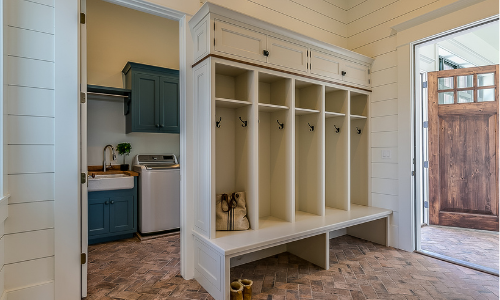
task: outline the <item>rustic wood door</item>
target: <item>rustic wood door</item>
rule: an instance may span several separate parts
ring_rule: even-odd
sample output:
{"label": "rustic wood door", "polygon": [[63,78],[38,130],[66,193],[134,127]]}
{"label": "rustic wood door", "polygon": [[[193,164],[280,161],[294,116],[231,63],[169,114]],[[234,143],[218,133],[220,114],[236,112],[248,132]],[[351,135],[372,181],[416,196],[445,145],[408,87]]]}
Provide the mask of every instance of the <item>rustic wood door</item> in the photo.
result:
{"label": "rustic wood door", "polygon": [[498,180],[499,154],[498,114],[499,108],[498,93],[498,65],[490,66],[441,71],[428,73],[429,129],[429,216],[431,225],[438,225],[498,231],[499,227],[499,184]]}

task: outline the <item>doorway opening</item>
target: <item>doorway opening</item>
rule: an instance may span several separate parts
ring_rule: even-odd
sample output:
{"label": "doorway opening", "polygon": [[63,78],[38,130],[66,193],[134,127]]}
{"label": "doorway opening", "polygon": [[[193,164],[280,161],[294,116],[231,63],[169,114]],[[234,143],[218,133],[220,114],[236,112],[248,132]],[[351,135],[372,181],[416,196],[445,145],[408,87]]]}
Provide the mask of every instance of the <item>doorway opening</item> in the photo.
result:
{"label": "doorway opening", "polygon": [[415,184],[417,221],[416,225],[417,251],[438,258],[498,276],[498,230],[498,193],[499,189],[498,172],[499,168],[498,119],[499,104],[498,99],[499,23],[497,18],[471,25],[446,35],[414,45],[415,111],[415,165],[416,175]]}

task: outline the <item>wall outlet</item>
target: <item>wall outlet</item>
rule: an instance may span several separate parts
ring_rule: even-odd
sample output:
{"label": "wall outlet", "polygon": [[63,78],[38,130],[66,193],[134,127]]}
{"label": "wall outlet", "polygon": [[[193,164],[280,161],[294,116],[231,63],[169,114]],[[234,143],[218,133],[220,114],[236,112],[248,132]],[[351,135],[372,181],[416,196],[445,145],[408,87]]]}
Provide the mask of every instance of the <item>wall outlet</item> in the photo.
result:
{"label": "wall outlet", "polygon": [[390,159],[392,155],[391,152],[391,150],[382,150],[381,153],[381,158],[384,159]]}

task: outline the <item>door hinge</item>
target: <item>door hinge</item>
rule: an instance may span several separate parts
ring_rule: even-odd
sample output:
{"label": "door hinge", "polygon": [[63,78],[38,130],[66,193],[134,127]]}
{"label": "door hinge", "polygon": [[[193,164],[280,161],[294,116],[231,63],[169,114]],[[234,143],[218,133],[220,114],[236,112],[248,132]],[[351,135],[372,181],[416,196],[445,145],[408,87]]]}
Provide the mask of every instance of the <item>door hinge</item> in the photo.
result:
{"label": "door hinge", "polygon": [[412,171],[412,176],[415,176],[416,172],[415,174],[415,171]]}
{"label": "door hinge", "polygon": [[371,80],[369,79],[368,78],[368,83],[371,84]]}
{"label": "door hinge", "polygon": [[428,201],[424,201],[424,208],[429,208],[429,202]]}
{"label": "door hinge", "polygon": [[428,161],[424,161],[423,166],[424,168],[428,168],[429,166],[429,162]]}
{"label": "door hinge", "polygon": [[81,263],[82,265],[86,264],[87,260],[87,258],[86,253],[81,253]]}
{"label": "door hinge", "polygon": [[82,24],[86,24],[86,17],[85,13],[80,13],[80,23]]}
{"label": "door hinge", "polygon": [[426,82],[423,82],[422,84],[422,88],[427,88],[428,84],[427,80]]}
{"label": "door hinge", "polygon": [[86,94],[82,92],[81,91],[80,103],[86,103]]}
{"label": "door hinge", "polygon": [[85,184],[86,182],[86,177],[87,179],[86,173],[81,173],[81,184]]}
{"label": "door hinge", "polygon": [[215,38],[214,37],[214,47],[216,44]]}
{"label": "door hinge", "polygon": [[371,72],[369,68],[367,71],[369,75],[370,73]]}
{"label": "door hinge", "polygon": [[428,121],[424,121],[423,124],[423,128],[428,128]]}

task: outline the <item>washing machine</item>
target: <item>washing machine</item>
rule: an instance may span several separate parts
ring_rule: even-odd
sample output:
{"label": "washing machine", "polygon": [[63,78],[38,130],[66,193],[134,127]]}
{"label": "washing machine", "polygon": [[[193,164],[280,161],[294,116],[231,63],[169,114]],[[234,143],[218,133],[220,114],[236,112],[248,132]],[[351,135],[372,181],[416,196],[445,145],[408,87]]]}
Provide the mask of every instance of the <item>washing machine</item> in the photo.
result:
{"label": "washing machine", "polygon": [[139,154],[134,157],[133,164],[133,170],[139,173],[138,184],[138,229],[141,234],[149,234],[175,230],[180,228],[180,168],[175,154],[153,155],[147,155]]}

